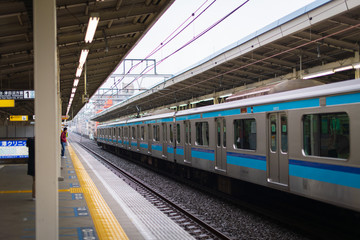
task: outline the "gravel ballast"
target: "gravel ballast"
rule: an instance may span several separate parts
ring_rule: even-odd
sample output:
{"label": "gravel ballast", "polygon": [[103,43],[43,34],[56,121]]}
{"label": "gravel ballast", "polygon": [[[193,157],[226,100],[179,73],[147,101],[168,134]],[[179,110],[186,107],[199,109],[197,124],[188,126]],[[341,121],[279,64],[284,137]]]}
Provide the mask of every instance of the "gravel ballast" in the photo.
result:
{"label": "gravel ballast", "polygon": [[[296,240],[309,239],[295,232],[288,228],[265,217],[240,208],[232,204],[226,202],[195,189],[158,174],[152,171],[137,165],[105,151],[98,147],[95,141],[89,140],[83,137],[81,143],[96,151],[114,163],[119,167],[127,171],[131,174],[142,180],[159,192],[183,206],[191,212],[220,231],[224,233],[233,239],[292,239]],[[70,140],[74,142],[80,141],[80,136],[71,133]]]}

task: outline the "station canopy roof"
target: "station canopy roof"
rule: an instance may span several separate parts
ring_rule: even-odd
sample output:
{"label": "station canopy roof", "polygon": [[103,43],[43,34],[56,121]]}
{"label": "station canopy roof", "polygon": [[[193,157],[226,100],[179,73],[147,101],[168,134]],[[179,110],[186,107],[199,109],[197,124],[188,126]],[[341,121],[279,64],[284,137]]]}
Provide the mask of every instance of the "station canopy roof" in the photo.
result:
{"label": "station canopy roof", "polygon": [[[65,115],[69,101],[81,50],[88,46],[89,52],[87,59],[87,92],[91,97],[129,52],[171,4],[174,0],[107,0],[103,1],[89,0],[56,0],[57,12],[57,39],[60,73],[60,86],[62,105],[62,115]],[[34,77],[33,24],[33,5],[31,0],[11,0],[0,2],[0,89],[4,91],[13,90],[34,90]],[[0,108],[0,115],[34,115],[34,100],[15,100],[15,108]],[[84,39],[90,15],[96,13],[101,17],[92,44],[85,44]],[[72,104],[74,117],[83,105],[81,97],[84,91],[83,73],[82,75]]]}
{"label": "station canopy roof", "polygon": [[172,105],[177,105],[207,98],[230,94],[253,87],[258,87],[288,79],[299,79],[309,77],[313,74],[330,72],[332,74],[316,78],[325,83],[354,79],[355,75],[354,67],[359,61],[360,17],[360,1],[334,0],[319,0],[292,13],[240,40],[181,73],[147,91],[105,110],[94,116],[93,120],[102,122],[128,115],[136,114],[138,110],[145,111],[158,108],[168,108]]}

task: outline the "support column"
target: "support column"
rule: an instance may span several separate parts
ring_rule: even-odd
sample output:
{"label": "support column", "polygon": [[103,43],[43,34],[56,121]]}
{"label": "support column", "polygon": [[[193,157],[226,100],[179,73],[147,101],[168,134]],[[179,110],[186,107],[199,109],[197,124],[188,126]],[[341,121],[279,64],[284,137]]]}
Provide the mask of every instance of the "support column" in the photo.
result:
{"label": "support column", "polygon": [[33,0],[34,18],[34,69],[35,103],[35,114],[36,118],[35,127],[35,146],[36,190],[36,239],[40,240],[57,239],[59,235],[58,202],[58,160],[60,156],[59,147],[59,127],[57,81],[58,75],[56,29],[56,0]]}

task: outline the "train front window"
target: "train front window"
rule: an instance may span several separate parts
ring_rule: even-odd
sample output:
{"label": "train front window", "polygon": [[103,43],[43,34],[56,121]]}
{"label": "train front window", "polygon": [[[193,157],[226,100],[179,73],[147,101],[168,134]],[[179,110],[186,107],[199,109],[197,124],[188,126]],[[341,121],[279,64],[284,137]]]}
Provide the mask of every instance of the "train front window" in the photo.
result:
{"label": "train front window", "polygon": [[349,116],[345,113],[341,112],[341,113],[312,114],[308,115],[304,115],[303,120],[303,147],[305,155],[325,157],[345,159],[348,159],[350,153],[349,130]]}
{"label": "train front window", "polygon": [[254,119],[241,119],[237,120],[234,120],[234,144],[235,148],[240,149],[256,150],[256,120]]}

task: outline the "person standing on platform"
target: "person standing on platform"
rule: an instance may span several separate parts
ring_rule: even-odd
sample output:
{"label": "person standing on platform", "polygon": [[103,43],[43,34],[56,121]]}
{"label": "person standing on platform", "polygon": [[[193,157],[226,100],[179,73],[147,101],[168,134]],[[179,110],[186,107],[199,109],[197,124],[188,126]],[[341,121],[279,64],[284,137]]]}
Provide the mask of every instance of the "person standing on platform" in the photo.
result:
{"label": "person standing on platform", "polygon": [[66,158],[65,153],[65,148],[67,140],[66,137],[67,139],[67,129],[66,126],[61,134],[61,145],[62,147],[61,152],[61,156],[62,158]]}
{"label": "person standing on platform", "polygon": [[32,176],[33,180],[32,187],[32,200],[35,200],[35,141],[34,137],[32,138],[28,138],[27,141],[26,145],[27,145],[29,153],[28,162],[28,169],[27,174],[31,176]]}

